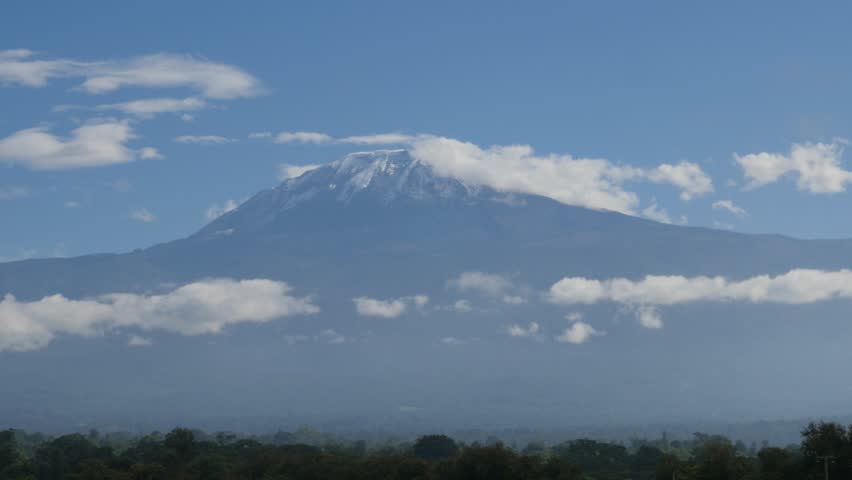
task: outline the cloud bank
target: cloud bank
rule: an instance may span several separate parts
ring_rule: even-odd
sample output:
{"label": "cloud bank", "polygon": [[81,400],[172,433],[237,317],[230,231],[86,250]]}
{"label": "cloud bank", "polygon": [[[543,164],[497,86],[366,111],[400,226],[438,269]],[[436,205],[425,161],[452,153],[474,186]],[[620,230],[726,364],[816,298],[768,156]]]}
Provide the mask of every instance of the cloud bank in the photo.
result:
{"label": "cloud bank", "polygon": [[778,276],[761,275],[738,281],[732,281],[722,277],[647,276],[638,282],[623,277],[602,281],[580,277],[566,277],[552,285],[547,295],[551,302],[565,305],[594,304],[602,302],[615,302],[632,308],[642,325],[649,328],[662,328],[663,324],[657,307],[702,302],[727,302],[744,301],[754,303],[806,304],[838,299],[852,299],[852,270],[827,271],[808,269],[796,269]]}
{"label": "cloud bank", "polygon": [[260,279],[248,280],[213,279],[188,284],[162,295],[144,295],[125,293],[108,294],[89,299],[73,300],[60,295],[55,295],[31,302],[20,302],[8,294],[0,303],[0,351],[26,351],[44,348],[58,335],[97,336],[111,330],[127,328],[146,330],[160,330],[186,335],[217,334],[228,326],[240,323],[264,323],[289,315],[317,313],[320,309],[307,298],[299,298],[288,295],[291,289],[286,283]]}
{"label": "cloud bank", "polygon": [[474,144],[444,137],[419,136],[412,141],[411,152],[414,157],[432,166],[438,174],[454,177],[470,183],[484,185],[503,191],[543,195],[567,204],[633,214],[639,202],[637,195],[625,189],[624,184],[630,181],[645,181],[670,184],[681,189],[681,199],[687,200],[713,191],[712,180],[695,164],[684,162],[675,165],[664,164],[652,169],[644,169],[613,163],[605,159],[576,158],[566,154],[538,155],[530,145],[494,146],[483,148]]}

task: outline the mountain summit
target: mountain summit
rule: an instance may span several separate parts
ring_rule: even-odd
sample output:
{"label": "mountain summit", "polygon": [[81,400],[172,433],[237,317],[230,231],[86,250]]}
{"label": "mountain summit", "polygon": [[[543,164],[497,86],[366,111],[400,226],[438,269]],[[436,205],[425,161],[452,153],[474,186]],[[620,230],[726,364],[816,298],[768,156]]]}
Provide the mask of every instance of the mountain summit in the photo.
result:
{"label": "mountain summit", "polygon": [[214,235],[218,232],[231,232],[240,229],[253,231],[273,223],[288,211],[308,203],[313,206],[337,204],[340,208],[356,204],[374,204],[378,209],[392,202],[407,202],[424,203],[471,201],[477,198],[483,190],[490,191],[481,187],[467,185],[457,179],[435,175],[431,167],[413,158],[407,150],[380,150],[352,153],[331,163],[306,172],[297,177],[287,179],[276,188],[260,192],[238,208],[213,222],[201,231],[200,235]]}

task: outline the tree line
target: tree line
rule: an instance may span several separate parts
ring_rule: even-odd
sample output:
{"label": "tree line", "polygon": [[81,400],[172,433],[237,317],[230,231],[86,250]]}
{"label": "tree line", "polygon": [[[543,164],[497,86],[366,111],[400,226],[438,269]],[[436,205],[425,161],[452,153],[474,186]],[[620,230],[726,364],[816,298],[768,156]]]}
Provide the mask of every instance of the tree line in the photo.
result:
{"label": "tree line", "polygon": [[142,436],[123,434],[102,435],[95,431],[53,437],[16,430],[0,431],[0,480],[133,480],[188,479],[211,480],[365,480],[369,479],[418,480],[783,480],[852,478],[852,426],[823,422],[809,424],[802,432],[801,443],[782,448],[765,445],[748,447],[723,436],[695,433],[692,439],[670,441],[666,436],[653,440],[632,440],[628,445],[581,438],[552,445],[534,442],[523,447],[507,446],[498,441],[464,444],[444,435],[425,435],[412,442],[368,443],[364,441],[344,441],[306,429],[261,437],[250,437],[224,432],[211,434],[179,427],[165,434],[157,432]]}

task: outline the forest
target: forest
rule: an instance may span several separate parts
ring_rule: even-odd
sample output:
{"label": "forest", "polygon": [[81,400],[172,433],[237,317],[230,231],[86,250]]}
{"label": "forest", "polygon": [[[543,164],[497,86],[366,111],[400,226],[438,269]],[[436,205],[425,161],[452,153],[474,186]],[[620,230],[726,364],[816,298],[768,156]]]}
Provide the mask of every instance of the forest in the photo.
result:
{"label": "forest", "polygon": [[535,441],[523,446],[506,445],[498,440],[465,444],[443,434],[424,435],[411,442],[396,440],[377,442],[346,440],[305,428],[262,436],[245,436],[229,432],[207,433],[180,427],[166,433],[156,432],[141,436],[124,433],[100,433],[96,430],[53,437],[11,429],[0,432],[0,479],[75,480],[243,479],[248,480],[354,480],[369,479],[418,480],[749,480],[852,479],[852,427],[831,422],[810,423],[801,433],[801,442],[783,447],[749,445],[718,435],[695,433],[690,439],[674,440],[664,435],[654,440],[633,439],[626,444],[588,439],[575,439],[549,445]]}

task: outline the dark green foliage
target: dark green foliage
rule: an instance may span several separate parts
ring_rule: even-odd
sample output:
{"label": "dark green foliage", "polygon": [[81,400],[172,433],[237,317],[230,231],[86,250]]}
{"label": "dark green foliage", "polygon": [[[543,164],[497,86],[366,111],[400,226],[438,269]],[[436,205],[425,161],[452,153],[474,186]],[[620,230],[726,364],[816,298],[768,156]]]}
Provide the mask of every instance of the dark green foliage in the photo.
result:
{"label": "dark green foliage", "polygon": [[619,480],[630,477],[629,464],[629,457],[626,447],[617,444],[605,443],[587,439],[580,439],[556,445],[552,450],[553,454],[567,462],[578,466],[591,475],[600,480]]}
{"label": "dark green foliage", "polygon": [[453,457],[458,453],[459,447],[453,439],[445,435],[427,435],[419,438],[413,446],[413,451],[414,455],[422,459],[429,460],[438,460]]}
{"label": "dark green foliage", "polygon": [[849,428],[833,423],[810,424],[802,433],[802,444],[784,449],[765,445],[759,450],[723,437],[696,433],[692,440],[630,440],[630,446],[587,439],[572,440],[549,447],[543,443],[530,443],[520,452],[495,440],[464,446],[444,434],[422,436],[412,445],[396,441],[368,445],[365,441],[346,441],[305,428],[293,433],[280,432],[263,438],[245,438],[233,433],[208,434],[183,428],[137,437],[120,434],[74,434],[51,438],[12,430],[0,431],[0,480],[386,480],[791,480],[824,478],[825,458],[830,458],[829,471],[831,479],[852,479],[852,433]]}

